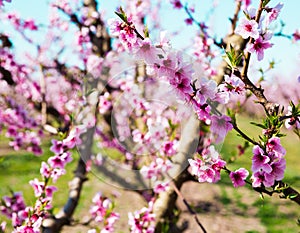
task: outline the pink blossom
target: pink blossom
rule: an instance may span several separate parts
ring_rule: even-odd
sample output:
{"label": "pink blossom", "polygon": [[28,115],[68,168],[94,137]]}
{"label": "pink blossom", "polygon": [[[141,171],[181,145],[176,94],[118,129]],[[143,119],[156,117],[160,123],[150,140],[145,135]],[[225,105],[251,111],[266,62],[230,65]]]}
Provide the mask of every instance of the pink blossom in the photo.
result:
{"label": "pink blossom", "polygon": [[285,159],[282,158],[277,161],[271,164],[272,170],[273,171],[269,174],[271,175],[275,178],[274,179],[278,181],[283,179],[284,178],[284,174],[286,167],[286,163]]}
{"label": "pink blossom", "polygon": [[119,35],[121,30],[122,30],[123,26],[121,21],[117,19],[110,19],[108,20],[108,24],[110,31],[111,35],[113,36],[117,36]]}
{"label": "pink blossom", "polygon": [[120,214],[115,212],[111,212],[110,215],[106,220],[108,226],[112,226],[120,217]]}
{"label": "pink blossom", "polygon": [[256,144],[253,148],[253,149],[252,168],[251,168],[253,172],[256,172],[262,170],[268,173],[270,173],[272,170],[272,168],[269,163],[270,162],[270,158],[266,155],[265,156],[265,152],[257,145]]}
{"label": "pink blossom", "polygon": [[140,40],[137,36],[135,32],[135,28],[132,22],[130,17],[128,17],[127,22],[129,23],[121,22],[120,20],[116,19],[109,19],[108,22],[111,34],[114,36],[118,36],[122,45],[124,46],[124,48],[131,52],[136,52],[137,48],[138,50],[140,45]]}
{"label": "pink blossom", "polygon": [[[104,219],[107,209],[108,207],[109,209],[109,204],[110,200],[106,199],[107,198],[103,197],[101,192],[99,192],[93,197],[93,201],[94,205],[90,208],[90,212],[93,218],[94,218],[96,222],[102,222]],[[105,204],[104,201],[106,200],[108,200]]]}
{"label": "pink blossom", "polygon": [[82,140],[81,141],[80,135],[84,133],[86,131],[86,127],[84,125],[80,125],[71,129],[71,131],[69,133],[68,137],[63,140],[63,144],[68,148],[71,149],[75,147],[77,145],[81,144]]}
{"label": "pink blossom", "polygon": [[183,94],[183,96],[188,95],[193,92],[191,85],[191,67],[188,63],[188,65],[182,67],[176,70],[174,74],[168,78],[170,83],[178,92]]}
{"label": "pink blossom", "polygon": [[36,177],[35,179],[30,181],[29,184],[33,187],[34,191],[36,197],[40,197],[41,195],[44,191],[45,184],[44,182],[40,182]]}
{"label": "pink blossom", "polygon": [[281,145],[280,140],[280,138],[276,137],[272,137],[274,138],[269,139],[266,145],[267,147],[267,151],[270,152],[275,152],[277,156],[278,157],[280,158],[286,154],[286,152],[285,148]]}
{"label": "pink blossom", "polygon": [[174,156],[172,155],[176,154],[177,150],[177,141],[166,141],[168,142],[164,142],[163,145],[163,149],[162,149],[164,154],[168,156]]}
{"label": "pink blossom", "polygon": [[100,114],[103,114],[110,110],[112,108],[112,104],[110,98],[110,94],[107,92],[105,92],[103,96],[102,94],[99,98],[99,110]]}
{"label": "pink blossom", "polygon": [[214,99],[217,92],[217,85],[215,81],[204,77],[200,78],[195,77],[197,76],[193,74],[193,78],[197,78],[197,79],[196,86],[197,90],[196,97],[197,97],[199,101],[198,101],[201,105],[205,104],[207,99]]}
{"label": "pink blossom", "polygon": [[96,156],[92,155],[91,158],[95,165],[97,166],[101,166],[103,163],[103,157],[101,153],[98,153]]}
{"label": "pink blossom", "polygon": [[19,226],[12,232],[15,233],[40,233],[40,230],[38,229],[34,229],[33,226],[29,226],[25,225],[27,226]]}
{"label": "pink blossom", "polygon": [[224,83],[218,86],[220,91],[224,91],[226,92],[240,94],[244,93],[245,89],[245,85],[239,78],[234,75],[228,76],[229,75],[224,75]]}
{"label": "pink blossom", "polygon": [[167,183],[157,182],[154,187],[154,189],[153,189],[155,193],[158,193],[166,191],[169,186],[169,183]]}
{"label": "pink blossom", "polygon": [[187,18],[184,20],[187,25],[192,25],[193,23],[193,19],[189,18]]}
{"label": "pink blossom", "polygon": [[[290,117],[292,118],[288,118],[285,122],[285,127],[290,130],[291,129],[295,128],[296,129],[300,129],[300,117]],[[291,116],[292,112],[292,107],[290,106],[288,106],[288,111],[286,115],[289,116]],[[300,81],[300,78],[299,79]]]}
{"label": "pink blossom", "polygon": [[[257,9],[252,6],[250,6],[248,7],[244,10],[246,14],[250,19],[254,20],[256,15]],[[261,21],[263,18],[262,16]]]}
{"label": "pink blossom", "polygon": [[48,164],[43,161],[41,165],[40,172],[41,175],[46,178],[49,178],[51,174],[51,170]]}
{"label": "pink blossom", "polygon": [[248,177],[249,173],[245,168],[241,168],[235,171],[230,173],[229,176],[232,181],[234,187],[244,186],[245,184],[245,179]]}
{"label": "pink blossom", "polygon": [[[203,61],[207,61],[207,59],[216,57],[214,52],[212,52],[211,47],[214,43],[213,39],[212,39],[207,36],[202,37],[198,36],[196,36],[194,42],[194,53],[199,61],[204,65]],[[212,66],[208,65],[207,67],[204,67],[205,69],[206,70]],[[204,24],[203,26],[203,30],[206,30],[207,28]]]}
{"label": "pink blossom", "polygon": [[284,4],[281,2],[279,3],[273,8],[266,8],[267,13],[268,12],[266,20],[267,25],[268,25],[275,20],[276,20]]}
{"label": "pink blossom", "polygon": [[35,23],[33,19],[28,19],[24,21],[24,25],[23,25],[26,30],[26,28],[33,31],[39,30],[38,29],[38,28]]}
{"label": "pink blossom", "polygon": [[203,150],[201,160],[200,158],[192,159],[188,159],[191,169],[191,174],[196,176],[197,177],[199,182],[205,182],[214,183],[220,180],[220,171],[226,164],[226,162],[221,159],[219,153],[215,150],[214,146],[211,146]]}
{"label": "pink blossom", "polygon": [[58,190],[57,189],[55,186],[47,186],[45,190],[45,194],[47,198],[52,199],[53,193]]}
{"label": "pink blossom", "polygon": [[242,18],[240,23],[237,27],[235,32],[240,35],[245,39],[246,39],[249,37],[251,37],[255,39],[258,39],[259,37],[258,25],[256,21],[254,20],[249,20],[245,18]]}
{"label": "pink blossom", "polygon": [[21,21],[20,17],[17,13],[11,12],[12,13],[8,13],[7,16],[7,17],[16,29],[21,29],[22,22]]}
{"label": "pink blossom", "polygon": [[181,9],[183,6],[180,0],[171,0],[172,1],[170,1],[172,5],[173,3],[173,7],[176,9]]}
{"label": "pink blossom", "polygon": [[65,162],[63,158],[59,155],[55,155],[55,156],[50,157],[48,160],[49,165],[53,168],[57,168],[64,169],[66,163]]}
{"label": "pink blossom", "polygon": [[300,40],[300,30],[298,29],[292,34],[293,38],[293,42],[294,40],[295,42],[299,40]]}
{"label": "pink blossom", "polygon": [[[0,228],[0,232],[3,231],[1,232],[5,232],[6,224],[6,223],[4,220],[2,223],[1,221]],[[1,5],[1,4],[0,3],[0,5]]]}
{"label": "pink blossom", "polygon": [[169,38],[170,36],[167,31],[161,31],[159,35],[160,43],[156,46],[163,49],[171,47],[170,46],[170,38]]}
{"label": "pink blossom", "polygon": [[58,179],[58,178],[66,173],[65,169],[56,168],[52,170],[51,175],[52,181],[55,183]]}
{"label": "pink blossom", "polygon": [[153,214],[153,201],[150,201],[148,207],[144,207],[140,210],[136,211],[133,213],[129,212],[128,215],[128,224],[130,227],[130,232],[133,233],[154,233],[155,229],[155,214]]}
{"label": "pink blossom", "polygon": [[87,72],[89,72],[95,78],[99,78],[101,74],[102,70],[103,60],[103,58],[99,56],[91,54],[92,55],[89,55],[87,59],[86,68]]}
{"label": "pink blossom", "polygon": [[230,98],[230,93],[228,92],[218,92],[215,97],[214,100],[215,101],[221,104],[227,104],[229,102]]}
{"label": "pink blossom", "polygon": [[6,226],[6,222],[3,221],[0,225],[0,229],[3,233],[5,230]]}
{"label": "pink blossom", "polygon": [[216,143],[218,143],[222,141],[225,137],[228,132],[228,131],[232,130],[233,127],[231,123],[230,124],[231,118],[225,115],[221,116],[213,115],[211,118],[212,121],[210,129],[213,134],[217,136],[216,141]]}
{"label": "pink blossom", "polygon": [[51,141],[52,143],[52,147],[51,145],[50,150],[56,154],[60,154],[64,152],[65,148],[66,149],[68,148],[62,144],[64,143],[61,141],[57,141],[59,140],[52,139]]}
{"label": "pink blossom", "polygon": [[200,120],[206,123],[206,124],[210,124],[211,122],[211,116],[210,114],[211,108],[208,104],[200,105],[196,104],[198,105],[196,105],[197,107],[194,106],[196,112],[199,119]]}
{"label": "pink blossom", "polygon": [[274,183],[274,177],[271,175],[263,171],[259,171],[254,173],[253,174],[251,178],[252,180],[252,186],[255,187],[259,187],[263,184],[266,187],[271,187]]}
{"label": "pink blossom", "polygon": [[104,222],[104,229],[102,229],[101,233],[103,233],[114,232],[114,228],[113,226],[116,221],[121,217],[118,213],[112,211],[114,206],[112,202],[109,198],[103,196],[101,192],[98,192],[93,198],[93,204],[90,209],[90,213],[93,218],[96,222]]}
{"label": "pink blossom", "polygon": [[148,64],[153,64],[157,62],[158,62],[158,53],[157,48],[153,46],[151,41],[150,38],[146,38],[140,42],[140,46],[135,55],[137,59],[141,59],[145,61]]}
{"label": "pink blossom", "polygon": [[248,51],[251,53],[254,53],[254,51],[257,55],[258,61],[261,61],[264,57],[264,50],[265,50],[272,47],[273,45],[273,44],[267,41],[270,37],[271,36],[263,36],[265,37],[259,36],[259,38],[255,40],[253,44],[249,44],[246,49]]}
{"label": "pink blossom", "polygon": [[17,193],[13,193],[12,197],[4,196],[2,199],[0,203],[0,209],[1,213],[5,215],[9,218],[13,218],[13,225],[16,226],[22,224],[22,222],[27,216],[24,217],[18,214],[22,211],[25,210],[26,206],[24,202],[24,199],[22,193],[16,192]]}
{"label": "pink blossom", "polygon": [[246,8],[250,6],[251,2],[251,0],[238,0],[236,1],[240,1],[244,3],[244,8]]}
{"label": "pink blossom", "polygon": [[164,175],[162,174],[166,172],[172,167],[172,163],[167,159],[165,160],[161,158],[156,158],[156,160],[152,162],[151,162],[149,166],[143,166],[140,171],[143,176],[148,179],[157,180],[159,176]]}
{"label": "pink blossom", "polygon": [[18,134],[17,127],[13,125],[10,125],[12,126],[8,126],[10,127],[8,128],[6,133],[6,137],[16,137]]}

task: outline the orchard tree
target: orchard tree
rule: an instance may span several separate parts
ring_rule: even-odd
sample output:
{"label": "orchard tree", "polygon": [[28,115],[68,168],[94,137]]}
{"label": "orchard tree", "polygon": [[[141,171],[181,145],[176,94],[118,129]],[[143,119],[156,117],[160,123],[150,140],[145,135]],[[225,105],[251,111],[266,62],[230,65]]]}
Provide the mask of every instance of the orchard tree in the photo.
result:
{"label": "orchard tree", "polygon": [[[125,1],[116,9],[114,18],[106,19],[101,5],[94,0],[72,1],[49,1],[50,16],[47,24],[39,23],[34,19],[23,19],[17,13],[5,10],[10,1],[0,1],[1,20],[14,28],[14,32],[33,48],[20,55],[10,34],[0,29],[0,115],[1,133],[9,139],[9,145],[15,150],[25,149],[39,156],[44,156],[42,142],[51,139],[51,156],[41,163],[40,176],[32,179],[29,184],[33,188],[36,202],[32,205],[26,205],[21,192],[14,192],[10,195],[2,197],[1,212],[12,220],[14,232],[58,232],[72,221],[72,217],[80,199],[88,173],[94,170],[107,176],[106,182],[128,189],[142,196],[149,203],[144,208],[128,213],[128,228],[130,232],[183,232],[176,224],[175,210],[177,197],[182,200],[199,227],[195,232],[206,232],[205,223],[200,222],[194,209],[185,199],[180,191],[183,184],[188,181],[216,183],[221,179],[221,172],[227,174],[235,188],[246,185],[256,192],[267,195],[280,194],[282,198],[289,199],[296,204],[300,204],[299,192],[284,181],[287,150],[281,145],[282,127],[291,128],[300,138],[300,109],[299,96],[285,95],[285,103],[277,104],[277,99],[267,96],[271,88],[262,89],[269,72],[275,66],[272,60],[266,69],[260,67],[261,79],[256,79],[250,66],[263,67],[265,54],[272,51],[274,37],[296,43],[300,38],[299,30],[289,34],[284,31],[285,25],[280,19],[280,14],[284,9],[284,3],[267,0],[261,0],[256,3],[246,0],[233,0],[235,6],[232,17],[227,22],[230,27],[228,34],[217,37],[208,21],[199,21],[196,12],[199,6],[178,0],[171,0],[167,2],[142,0]],[[186,52],[172,48],[172,33],[161,29],[161,23],[158,19],[160,9],[163,4],[171,5],[176,14],[185,15],[184,23],[195,32],[194,44],[190,44],[187,39],[182,39],[186,45]],[[91,228],[88,232],[114,232],[114,224],[121,218],[126,218],[115,211],[114,201],[100,192],[94,196],[90,210],[91,218],[87,224],[94,221],[102,227]],[[218,151],[227,133],[233,129],[240,137],[241,143],[239,149],[242,155],[246,149],[252,150],[252,166],[231,170],[231,163]],[[253,138],[240,128],[236,116],[246,109],[249,102],[260,110],[262,122],[252,123],[261,128],[261,134]],[[72,155],[76,149],[80,155],[69,190],[57,190],[56,181],[66,173],[66,165],[74,159]],[[64,205],[57,214],[53,214],[53,192],[68,192],[69,196]],[[111,156],[112,150],[121,155],[114,161]],[[294,85],[299,85],[299,78],[293,77]],[[5,222],[1,230],[5,232]],[[211,9],[209,17],[215,12]],[[174,24],[180,23],[173,18]]]}

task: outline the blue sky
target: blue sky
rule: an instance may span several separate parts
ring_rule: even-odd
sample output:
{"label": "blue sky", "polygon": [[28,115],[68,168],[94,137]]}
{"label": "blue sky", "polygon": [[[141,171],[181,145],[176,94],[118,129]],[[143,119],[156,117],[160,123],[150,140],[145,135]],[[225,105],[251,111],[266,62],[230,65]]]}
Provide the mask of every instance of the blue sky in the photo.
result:
{"label": "blue sky", "polygon": [[[189,4],[197,3],[195,17],[200,21],[205,21],[212,24],[214,34],[219,37],[225,35],[229,29],[229,23],[228,18],[232,15],[234,8],[234,0],[220,0],[216,1],[208,0],[188,0]],[[294,44],[283,38],[273,38],[272,41],[274,44],[272,50],[266,52],[264,62],[261,64],[266,68],[268,61],[273,59],[278,63],[274,73],[279,72],[283,76],[293,80],[298,71],[300,75],[299,63],[300,65],[300,42]],[[159,15],[163,28],[170,31],[176,30],[180,33],[175,36],[172,40],[173,47],[176,49],[186,49],[191,43],[195,34],[196,26],[186,26],[183,20],[187,17],[183,11],[173,10],[167,0],[162,0],[162,7]],[[40,23],[46,23],[48,18],[48,9],[47,5],[48,1],[42,0],[12,0],[12,3],[5,3],[5,9],[8,11],[18,11],[23,18],[34,18]],[[286,1],[280,17],[286,24],[285,32],[291,34],[296,28],[300,28],[300,20],[298,14],[300,7],[300,1]],[[105,18],[115,17],[114,12],[117,6],[122,5],[124,1],[112,0],[99,1],[100,10],[105,8]],[[14,39],[16,51],[28,50],[33,49],[27,44],[22,42],[19,36]],[[0,25],[0,31],[11,32],[11,29],[5,24]],[[37,39],[43,39],[43,35],[37,33],[32,35]],[[208,10],[213,9],[213,17],[208,17]],[[219,6],[216,8],[212,8],[213,2],[218,2]],[[278,1],[271,0],[270,6],[276,5]],[[258,0],[253,0],[253,6],[258,5]],[[256,56],[253,56],[255,62]]]}

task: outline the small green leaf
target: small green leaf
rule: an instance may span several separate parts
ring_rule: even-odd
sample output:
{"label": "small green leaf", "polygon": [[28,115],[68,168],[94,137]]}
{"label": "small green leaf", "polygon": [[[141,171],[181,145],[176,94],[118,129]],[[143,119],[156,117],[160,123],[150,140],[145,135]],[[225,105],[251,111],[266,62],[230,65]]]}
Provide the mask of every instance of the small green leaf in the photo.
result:
{"label": "small green leaf", "polygon": [[262,6],[264,7],[268,6],[266,5],[271,1],[269,0],[264,0]]}
{"label": "small green leaf", "polygon": [[90,95],[91,94],[97,90],[94,88],[90,90],[85,94],[86,97]]}
{"label": "small green leaf", "polygon": [[299,194],[291,194],[287,196],[287,198],[292,199],[296,198],[298,195]]}
{"label": "small green leaf", "polygon": [[288,136],[286,134],[278,133],[276,135],[277,137],[281,137]]}
{"label": "small green leaf", "polygon": [[254,125],[263,129],[267,129],[268,128],[264,125],[259,123],[254,122],[250,122],[250,124]]}
{"label": "small green leaf", "polygon": [[115,15],[116,13],[125,23],[129,22],[127,20],[127,18],[126,14],[122,7],[119,7],[119,12],[117,11],[115,11]]}
{"label": "small green leaf", "polygon": [[143,31],[144,33],[145,38],[149,38],[149,30],[146,24],[145,27]]}

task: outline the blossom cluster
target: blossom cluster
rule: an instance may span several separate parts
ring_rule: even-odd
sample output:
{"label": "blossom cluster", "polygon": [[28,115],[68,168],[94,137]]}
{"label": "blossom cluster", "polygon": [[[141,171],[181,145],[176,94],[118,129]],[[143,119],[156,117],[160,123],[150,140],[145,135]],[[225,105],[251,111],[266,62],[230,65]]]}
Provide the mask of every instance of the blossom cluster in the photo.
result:
{"label": "blossom cluster", "polygon": [[[224,88],[218,91],[216,82],[203,77],[198,77],[197,73],[194,71],[191,63],[185,60],[183,54],[180,52],[175,52],[171,50],[170,44],[165,34],[161,34],[161,41],[157,44],[153,44],[149,38],[142,39],[137,37],[136,33],[133,29],[129,32],[121,28],[126,27],[132,27],[132,24],[129,25],[114,18],[114,24],[111,29],[114,35],[118,35],[122,43],[130,43],[131,46],[129,51],[135,55],[137,59],[143,59],[147,65],[147,75],[159,77],[169,82],[169,83],[180,97],[192,105],[200,120],[204,121],[205,123],[209,124],[213,121],[222,128],[212,127],[213,133],[217,133],[217,141],[221,141],[227,133],[232,127],[228,126],[226,122],[230,124],[227,118],[225,124],[219,124],[220,118],[216,117],[212,118],[211,108],[207,103],[208,100],[224,104],[229,98],[229,92],[239,94],[244,90],[244,86],[233,77],[227,80],[227,86],[231,85],[231,88]],[[131,43],[129,38],[132,34],[135,38],[134,42],[138,41],[138,43]],[[125,34],[129,37],[123,36],[122,35]],[[225,116],[221,118],[223,120]]]}
{"label": "blossom cluster", "polygon": [[[3,96],[3,100],[5,100],[5,104],[7,107],[4,111],[0,111],[0,127],[6,127],[6,132],[5,136],[11,140],[9,144],[14,150],[18,150],[25,147],[28,151],[32,152],[36,155],[41,155],[42,153],[40,136],[42,132],[38,131],[38,127],[37,120],[31,116],[30,112],[26,109],[19,103],[14,100],[8,96]],[[39,132],[32,131],[34,130]],[[1,95],[0,100],[1,102]]]}
{"label": "blossom cluster", "polygon": [[154,180],[154,181],[158,179],[159,178],[163,177],[164,174],[171,168],[172,168],[172,162],[169,161],[171,160],[163,159],[158,157],[154,160],[156,161],[152,161],[149,166],[143,166],[140,171],[143,176],[148,179]]}
{"label": "blossom cluster", "polygon": [[253,181],[252,183],[253,187],[259,187],[261,186],[270,187],[274,185],[275,181],[279,181],[283,179],[286,166],[286,162],[284,158],[286,151],[282,146],[278,137],[272,137],[267,141],[265,149],[260,147],[261,146],[256,145],[253,147],[253,151],[252,166],[251,168],[253,173],[251,178]]}
{"label": "blossom cluster", "polygon": [[136,211],[133,213],[129,212],[128,215],[129,221],[128,219],[128,224],[130,227],[130,232],[133,233],[154,233],[155,231],[155,215],[153,212],[153,204],[154,204],[153,200],[148,203],[148,207],[144,207],[140,210]]}
{"label": "blossom cluster", "polygon": [[199,182],[205,182],[214,183],[220,180],[220,172],[222,168],[226,165],[226,162],[220,158],[220,154],[218,153],[213,145],[211,145],[203,150],[200,158],[191,159],[187,159],[190,165],[190,172],[191,174],[196,176],[197,177]]}
{"label": "blossom cluster", "polygon": [[[114,232],[114,225],[116,221],[120,218],[119,214],[113,211],[114,206],[112,202],[109,198],[103,196],[101,192],[98,192],[93,198],[93,204],[90,209],[90,213],[92,217],[97,223],[101,223],[101,222],[105,223],[103,229],[99,232],[104,233],[110,233]],[[96,232],[95,228],[88,231],[89,233]]]}
{"label": "blossom cluster", "polygon": [[267,12],[266,17],[262,17],[258,23],[255,19],[256,15],[256,9],[251,7],[247,8],[246,13],[247,18],[242,18],[235,31],[237,34],[241,35],[244,39],[248,39],[249,37],[253,39],[247,46],[246,51],[257,54],[257,58],[259,61],[263,59],[265,50],[272,47],[274,45],[269,41],[272,37],[272,33],[270,29],[270,24],[277,19],[280,12],[283,6],[283,3],[279,3],[274,7],[266,7],[265,10]]}
{"label": "blossom cluster", "polygon": [[36,178],[30,181],[29,183],[33,188],[36,201],[33,207],[26,207],[24,203],[23,198],[20,193],[14,193],[12,198],[6,197],[3,198],[4,204],[1,208],[2,213],[12,219],[15,230],[14,232],[32,232],[36,233],[40,232],[40,226],[47,213],[52,208],[52,204],[53,193],[58,190],[55,186],[49,185],[50,179],[55,183],[59,177],[65,173],[65,168],[66,164],[72,161],[71,153],[67,150],[74,148],[80,141],[79,135],[85,130],[75,126],[70,132],[68,136],[63,141],[52,140],[52,145],[50,150],[56,154],[48,158],[48,161],[41,164],[40,173],[42,177],[42,181]]}
{"label": "blossom cluster", "polygon": [[249,174],[249,172],[244,168],[240,168],[233,172],[230,172],[229,176],[232,181],[234,187],[244,186],[246,183],[245,181]]}
{"label": "blossom cluster", "polygon": [[[8,218],[12,219],[12,223],[14,228],[14,233],[24,233],[28,232],[39,233],[42,220],[45,215],[43,211],[43,205],[37,205],[33,208],[34,207],[28,207],[25,205],[22,193],[14,192],[16,193],[12,193],[12,197],[4,196],[2,199],[2,203],[0,207],[1,212],[7,216]],[[5,227],[2,223],[1,223],[3,232]],[[51,193],[48,194],[52,195]]]}
{"label": "blossom cluster", "polygon": [[33,19],[30,19],[22,20],[17,13],[8,13],[6,17],[7,17],[7,19],[11,21],[12,25],[14,26],[16,30],[22,31],[26,29],[28,29],[34,31],[38,30],[38,26],[36,24]]}
{"label": "blossom cluster", "polygon": [[[175,96],[172,90],[165,92],[166,88],[171,88],[164,82],[160,82],[153,80],[143,81],[143,77],[139,77],[140,82],[134,83],[134,77],[127,73],[125,79],[119,79],[123,81],[115,83],[121,91],[112,92],[111,94],[106,93],[100,96],[99,111],[105,114],[105,111],[112,110],[115,122],[114,126],[117,131],[118,139],[126,148],[118,143],[117,139],[110,140],[98,126],[96,133],[101,137],[99,147],[112,147],[125,154],[127,162],[133,161],[141,168],[145,163],[149,165],[143,167],[143,172],[147,170],[151,171],[158,170],[158,171],[147,177],[155,179],[162,174],[157,174],[163,163],[170,164],[170,160],[177,151],[178,144],[180,119],[188,114],[186,106],[178,104]],[[160,157],[156,164],[156,159],[150,164],[142,156]],[[138,85],[147,85],[147,89],[144,94]],[[126,143],[130,140],[132,144],[126,147]]]}
{"label": "blossom cluster", "polygon": [[12,219],[12,223],[14,227],[21,225],[26,216],[24,214],[26,207],[22,193],[16,192],[12,194],[12,197],[6,196],[2,197],[0,208],[2,214],[6,215],[8,218]]}

